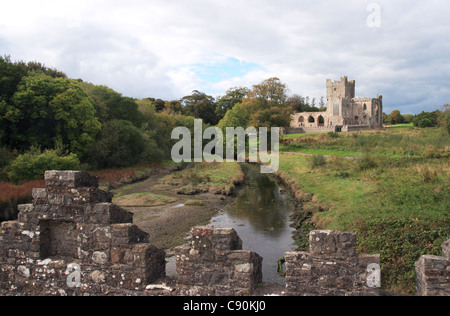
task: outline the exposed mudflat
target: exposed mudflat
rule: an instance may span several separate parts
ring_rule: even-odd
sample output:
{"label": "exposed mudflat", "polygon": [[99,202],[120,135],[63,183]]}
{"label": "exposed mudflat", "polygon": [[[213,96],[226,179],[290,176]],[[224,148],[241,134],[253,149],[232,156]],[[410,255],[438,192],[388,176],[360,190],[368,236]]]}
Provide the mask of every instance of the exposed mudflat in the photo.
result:
{"label": "exposed mudflat", "polygon": [[[146,232],[150,235],[150,243],[159,248],[169,252],[175,247],[185,243],[192,227],[202,225],[207,225],[213,217],[229,203],[234,198],[210,193],[203,193],[195,195],[181,195],[176,193],[179,187],[165,184],[160,184],[159,180],[164,177],[175,171],[166,169],[158,169],[147,180],[131,185],[126,186],[114,191],[120,193],[121,198],[135,194],[149,193],[153,196],[161,197],[161,199],[155,200],[155,206],[132,206],[122,205],[116,202],[120,200],[115,198],[113,202],[126,209],[134,214],[134,224]],[[164,203],[164,201],[169,201],[169,203]]]}

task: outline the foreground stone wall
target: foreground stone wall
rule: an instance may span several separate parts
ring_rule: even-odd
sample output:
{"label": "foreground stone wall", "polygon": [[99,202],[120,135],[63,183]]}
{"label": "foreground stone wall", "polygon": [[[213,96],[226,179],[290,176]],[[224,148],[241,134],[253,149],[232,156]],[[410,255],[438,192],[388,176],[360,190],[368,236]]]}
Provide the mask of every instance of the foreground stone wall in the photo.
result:
{"label": "foreground stone wall", "polygon": [[192,242],[190,247],[178,247],[176,250],[176,261],[178,277],[177,280],[177,295],[186,296],[240,296],[251,295],[256,286],[262,282],[262,258],[254,252],[242,250],[242,242],[234,229],[230,229],[203,227],[196,227],[192,229]]}
{"label": "foreground stone wall", "polygon": [[[0,295],[19,295],[28,296],[51,295],[118,295],[241,296],[252,295],[262,280],[262,258],[252,251],[242,250],[242,241],[233,229],[202,227],[193,227],[191,245],[176,248],[176,263],[178,276],[174,280],[165,278],[165,253],[148,243],[148,235],[133,224],[132,214],[112,204],[110,195],[98,189],[97,179],[83,172],[71,171],[49,171],[45,173],[46,188],[33,190],[33,203],[19,206],[19,220],[2,223],[0,238]],[[380,275],[380,255],[356,254],[356,233],[329,231],[313,231],[310,235],[310,252],[286,252],[286,295],[292,296],[303,295],[379,295]],[[416,263],[417,295],[450,295],[450,238],[443,246],[443,257],[424,256]],[[170,281],[169,285],[155,283],[161,279]]]}
{"label": "foreground stone wall", "polygon": [[146,285],[165,275],[165,253],[148,244],[148,235],[132,224],[132,214],[112,204],[110,195],[98,189],[97,179],[83,172],[71,171],[49,171],[45,173],[46,188],[33,190],[33,204],[19,206],[19,214],[18,221],[2,223],[2,235],[0,235],[0,295],[132,295],[136,291],[144,291]]}
{"label": "foreground stone wall", "polygon": [[442,246],[443,257],[426,255],[421,257],[415,264],[416,278],[416,295],[421,296],[450,296],[450,239],[448,239]]}
{"label": "foreground stone wall", "polygon": [[[380,275],[376,275],[377,271],[370,268],[372,264],[380,266],[380,255],[367,255],[363,254],[359,255],[356,252],[356,233],[330,231],[314,231],[310,233],[310,252],[291,252],[285,254],[286,266],[286,294],[291,296],[379,296],[379,286]],[[372,274],[375,279],[372,284],[378,287],[371,287],[367,284]]]}

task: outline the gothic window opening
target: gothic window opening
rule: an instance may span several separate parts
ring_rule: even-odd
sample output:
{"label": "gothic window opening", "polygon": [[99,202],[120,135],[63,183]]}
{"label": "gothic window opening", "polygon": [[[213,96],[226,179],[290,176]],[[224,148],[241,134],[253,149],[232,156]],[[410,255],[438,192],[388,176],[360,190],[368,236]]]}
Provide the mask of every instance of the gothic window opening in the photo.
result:
{"label": "gothic window opening", "polygon": [[320,127],[324,127],[325,125],[325,118],[324,120],[323,116],[319,116],[318,121],[318,126]]}
{"label": "gothic window opening", "polygon": [[300,126],[304,126],[304,124],[305,120],[303,116],[300,116],[299,120],[299,124]]}

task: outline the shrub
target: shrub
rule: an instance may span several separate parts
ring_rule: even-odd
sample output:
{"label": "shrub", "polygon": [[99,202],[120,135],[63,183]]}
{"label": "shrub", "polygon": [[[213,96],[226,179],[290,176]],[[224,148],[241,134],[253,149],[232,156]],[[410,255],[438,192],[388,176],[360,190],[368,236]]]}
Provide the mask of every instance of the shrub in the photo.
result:
{"label": "shrub", "polygon": [[15,182],[22,180],[32,180],[43,179],[45,171],[50,170],[74,170],[80,168],[80,162],[76,154],[72,154],[62,157],[58,155],[58,151],[54,150],[47,150],[42,153],[39,151],[29,152],[19,156],[12,163],[8,175],[11,180]]}
{"label": "shrub", "polygon": [[326,160],[325,156],[321,155],[313,155],[308,159],[309,167],[313,169],[322,166],[326,164]]}
{"label": "shrub", "polygon": [[358,166],[361,171],[372,169],[378,167],[378,165],[374,157],[366,154],[358,161]]}
{"label": "shrub", "polygon": [[40,188],[45,186],[44,180],[32,180],[34,181],[29,181],[16,185],[9,183],[4,182],[0,182],[0,222],[5,221],[18,219],[17,218],[18,211],[17,206],[20,204],[24,204],[32,202],[32,192],[33,188]]}
{"label": "shrub", "polygon": [[439,110],[434,112],[423,112],[415,117],[413,121],[414,126],[422,128],[439,126],[438,125],[438,118],[440,114]]}
{"label": "shrub", "polygon": [[335,132],[329,132],[328,135],[330,138],[334,138],[335,139],[340,137],[339,133]]}
{"label": "shrub", "polygon": [[123,120],[113,120],[104,124],[100,137],[96,143],[87,147],[86,154],[87,161],[93,168],[113,168],[118,167],[120,168],[132,166],[143,160],[143,155],[150,151],[146,151],[147,144],[141,131],[130,122]]}
{"label": "shrub", "polygon": [[9,166],[16,157],[17,159],[17,155],[11,152],[7,149],[2,147],[0,147],[0,179],[3,180],[7,181],[8,179],[8,168]]}

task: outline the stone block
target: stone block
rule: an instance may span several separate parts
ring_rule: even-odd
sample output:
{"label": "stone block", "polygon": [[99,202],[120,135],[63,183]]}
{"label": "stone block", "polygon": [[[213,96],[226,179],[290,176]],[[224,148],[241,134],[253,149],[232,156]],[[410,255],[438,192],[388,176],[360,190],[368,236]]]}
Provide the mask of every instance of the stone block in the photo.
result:
{"label": "stone block", "polygon": [[109,203],[95,203],[97,204],[90,205],[85,208],[85,215],[84,222],[92,224],[101,224],[106,225],[128,223],[126,224],[132,223],[133,219],[133,214],[113,204]]}
{"label": "stone block", "polygon": [[88,188],[84,187],[82,188],[73,188],[65,190],[53,190],[48,192],[46,188],[45,199],[41,198],[35,199],[34,204],[37,205],[44,204],[48,204],[58,206],[64,206],[81,205],[101,203],[111,203],[112,199],[112,195],[111,194],[96,188]]}
{"label": "stone block", "polygon": [[21,226],[19,222],[17,221],[9,221],[7,222],[2,222],[1,224],[2,234],[6,236],[21,236]]}
{"label": "stone block", "polygon": [[350,232],[328,231],[312,231],[310,234],[310,250],[311,254],[315,255],[319,255],[334,256],[343,257],[356,256],[356,234]]}
{"label": "stone block", "polygon": [[228,228],[222,228],[200,227],[201,226],[192,228],[191,232],[193,237],[192,246],[194,249],[201,250],[213,249],[222,250],[229,250],[229,251],[242,249],[242,242],[234,229]]}
{"label": "stone block", "polygon": [[450,296],[450,258],[426,255],[420,258],[415,264],[416,280],[416,295],[421,296]]}
{"label": "stone block", "polygon": [[32,191],[32,193],[33,203],[37,205],[40,204],[46,204],[48,203],[47,196],[48,198],[47,190],[44,188],[34,188]]}
{"label": "stone block", "polygon": [[79,171],[46,171],[45,176],[46,188],[58,189],[69,189],[76,188],[89,187],[98,188],[98,178],[87,173]]}
{"label": "stone block", "polygon": [[129,223],[124,224],[115,224],[111,225],[112,246],[128,245],[140,243],[144,243],[148,242],[148,234],[144,232],[134,225]]}

